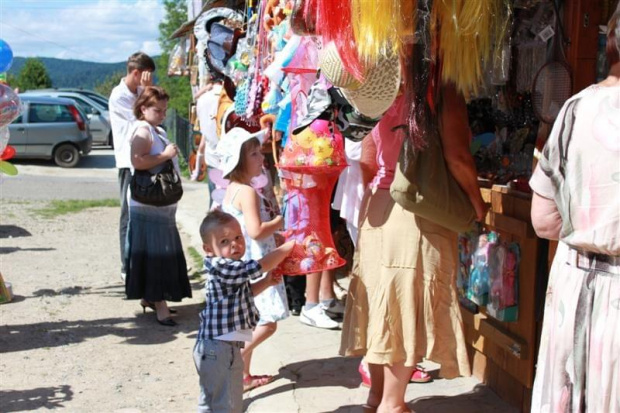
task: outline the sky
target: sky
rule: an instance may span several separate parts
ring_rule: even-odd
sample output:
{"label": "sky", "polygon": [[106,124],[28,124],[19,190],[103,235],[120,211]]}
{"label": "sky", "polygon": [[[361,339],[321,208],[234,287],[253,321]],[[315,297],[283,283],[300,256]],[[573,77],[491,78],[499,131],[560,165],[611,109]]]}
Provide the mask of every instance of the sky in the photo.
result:
{"label": "sky", "polygon": [[124,62],[133,52],[142,51],[150,55],[158,55],[161,50],[157,40],[159,36],[158,25],[165,13],[161,0],[0,0],[0,38],[9,44],[15,56],[26,57],[51,57],[63,59],[73,59],[106,63]]}

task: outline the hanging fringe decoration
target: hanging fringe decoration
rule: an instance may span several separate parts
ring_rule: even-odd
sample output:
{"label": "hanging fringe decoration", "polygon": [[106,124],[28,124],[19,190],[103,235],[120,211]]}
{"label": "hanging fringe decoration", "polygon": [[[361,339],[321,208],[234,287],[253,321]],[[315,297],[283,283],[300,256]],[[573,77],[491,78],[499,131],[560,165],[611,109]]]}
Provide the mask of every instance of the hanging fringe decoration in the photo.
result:
{"label": "hanging fringe decoration", "polygon": [[317,31],[323,38],[324,45],[333,40],[344,67],[356,80],[363,81],[364,75],[363,67],[360,61],[353,32],[351,14],[351,0],[315,0],[317,3],[317,19],[320,23],[317,27]]}
{"label": "hanging fringe decoration", "polygon": [[354,35],[360,60],[367,67],[374,67],[382,56],[388,56],[399,53],[401,46],[400,35],[403,31],[403,17],[401,11],[401,0],[351,0],[351,17]]}
{"label": "hanging fringe decoration", "polygon": [[507,0],[436,0],[432,11],[435,30],[439,30],[439,56],[442,66],[442,81],[455,83],[458,90],[467,96],[470,91],[476,92],[484,74],[483,70],[492,53],[499,52],[499,46],[494,49],[494,37],[505,34],[511,12]]}

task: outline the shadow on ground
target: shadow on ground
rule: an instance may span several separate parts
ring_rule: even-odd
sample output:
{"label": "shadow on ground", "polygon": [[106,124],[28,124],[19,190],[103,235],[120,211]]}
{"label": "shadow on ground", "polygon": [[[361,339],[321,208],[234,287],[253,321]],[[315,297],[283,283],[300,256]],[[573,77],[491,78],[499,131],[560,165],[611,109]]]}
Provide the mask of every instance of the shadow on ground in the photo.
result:
{"label": "shadow on ground", "polygon": [[203,308],[204,304],[197,304],[174,306],[178,312],[174,318],[179,324],[173,327],[158,325],[155,313],[149,310],[145,313],[141,313],[141,307],[136,299],[136,310],[140,311],[137,315],[91,320],[60,321],[9,325],[0,326],[0,354],[21,351],[26,351],[37,348],[50,348],[79,343],[89,339],[110,335],[114,335],[124,339],[120,345],[128,344],[133,345],[155,345],[176,340],[180,334],[184,336],[196,332],[199,323],[198,312]]}
{"label": "shadow on ground", "polygon": [[0,250],[0,254],[7,254],[19,251],[35,251],[39,252],[48,251],[53,251],[56,249],[54,248],[31,248],[11,247],[1,247]]}
{"label": "shadow on ground", "polygon": [[6,391],[0,390],[0,405],[3,412],[15,412],[42,409],[52,409],[65,407],[64,403],[73,400],[73,392],[68,384],[55,387],[44,387],[27,390],[8,390]]}
{"label": "shadow on ground", "polygon": [[331,357],[329,358],[308,360],[290,364],[280,368],[278,375],[274,376],[275,384],[280,379],[285,379],[290,382],[283,385],[244,399],[244,411],[248,409],[252,402],[281,393],[294,391],[303,388],[315,388],[340,386],[345,388],[352,389],[359,387],[361,382],[357,369],[360,361],[360,358]]}
{"label": "shadow on ground", "polygon": [[32,236],[32,234],[27,230],[21,227],[13,225],[0,225],[0,239],[7,238],[12,238]]}
{"label": "shadow on ground", "polygon": [[[76,169],[88,168],[91,169],[112,169],[116,168],[114,153],[103,153],[93,150],[87,156],[82,156],[78,164],[73,168]],[[31,165],[39,167],[47,167],[56,169],[59,168],[52,160],[17,159],[16,159],[11,160],[11,162],[18,166],[21,165]],[[105,147],[100,149],[106,149]]]}
{"label": "shadow on ground", "polygon": [[457,411],[460,413],[517,413],[518,409],[512,409],[496,395],[493,391],[483,384],[477,384],[472,391],[454,396],[433,396],[417,398],[409,402],[409,406],[416,412],[427,413],[440,413],[452,411]]}
{"label": "shadow on ground", "polygon": [[[430,396],[417,398],[408,402],[408,406],[416,413],[444,413],[448,412],[471,413],[517,413],[518,410],[509,406],[496,395],[493,391],[483,384],[477,384],[472,391],[452,396]],[[334,413],[350,413],[362,411],[362,404],[342,406],[332,412]]]}

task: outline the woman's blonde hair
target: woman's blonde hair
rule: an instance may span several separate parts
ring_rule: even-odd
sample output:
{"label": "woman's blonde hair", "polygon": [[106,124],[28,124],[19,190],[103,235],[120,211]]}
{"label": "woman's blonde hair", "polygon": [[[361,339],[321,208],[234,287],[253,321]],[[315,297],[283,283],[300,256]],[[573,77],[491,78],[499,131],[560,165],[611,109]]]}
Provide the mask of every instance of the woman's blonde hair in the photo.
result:
{"label": "woman's blonde hair", "polygon": [[239,160],[237,164],[234,169],[230,172],[227,178],[231,181],[241,181],[244,177],[247,171],[246,158],[244,154],[256,148],[261,146],[259,139],[253,138],[243,143],[240,149],[240,153]]}

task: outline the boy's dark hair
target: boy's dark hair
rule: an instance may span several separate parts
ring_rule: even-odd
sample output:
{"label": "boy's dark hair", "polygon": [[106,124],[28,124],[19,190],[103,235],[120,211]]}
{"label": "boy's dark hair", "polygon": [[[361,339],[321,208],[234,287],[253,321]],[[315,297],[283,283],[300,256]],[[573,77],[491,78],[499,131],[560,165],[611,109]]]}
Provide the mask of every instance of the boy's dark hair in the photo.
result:
{"label": "boy's dark hair", "polygon": [[243,143],[240,149],[240,155],[239,160],[233,171],[230,172],[227,177],[230,181],[237,182],[244,178],[245,173],[247,168],[246,163],[244,155],[243,157],[244,152],[249,151],[261,146],[261,144],[258,138],[253,138]]}
{"label": "boy's dark hair", "polygon": [[133,110],[135,117],[139,120],[143,120],[144,117],[141,111],[141,109],[143,106],[148,108],[155,105],[159,102],[169,100],[169,96],[164,89],[158,86],[148,86],[142,93],[138,98],[134,104]]}
{"label": "boy's dark hair", "polygon": [[155,72],[155,64],[152,58],[146,54],[142,52],[136,52],[130,56],[127,62],[127,73],[130,73],[134,70]]}
{"label": "boy's dark hair", "polygon": [[214,229],[233,221],[237,222],[234,217],[218,208],[211,211],[206,215],[202,222],[200,226],[200,235],[203,243],[207,243],[209,236]]}

